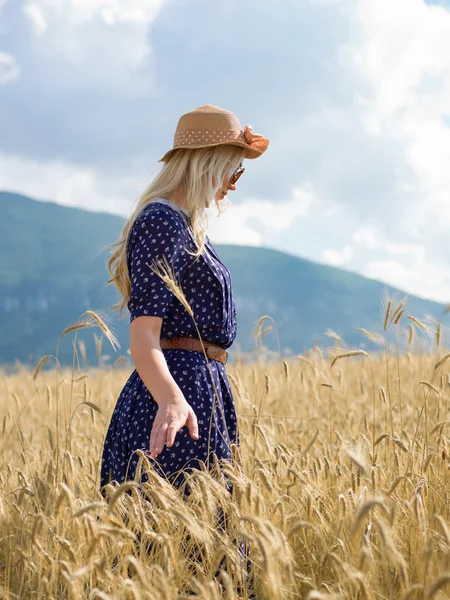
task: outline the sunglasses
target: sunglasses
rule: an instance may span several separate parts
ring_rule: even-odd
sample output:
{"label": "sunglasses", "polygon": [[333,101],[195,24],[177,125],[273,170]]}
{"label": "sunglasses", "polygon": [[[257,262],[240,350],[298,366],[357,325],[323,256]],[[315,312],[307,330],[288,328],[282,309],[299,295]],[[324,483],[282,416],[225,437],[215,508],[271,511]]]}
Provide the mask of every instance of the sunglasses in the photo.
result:
{"label": "sunglasses", "polygon": [[235,170],[231,176],[230,181],[229,180],[230,185],[234,185],[244,172],[245,170],[245,168],[241,166]]}

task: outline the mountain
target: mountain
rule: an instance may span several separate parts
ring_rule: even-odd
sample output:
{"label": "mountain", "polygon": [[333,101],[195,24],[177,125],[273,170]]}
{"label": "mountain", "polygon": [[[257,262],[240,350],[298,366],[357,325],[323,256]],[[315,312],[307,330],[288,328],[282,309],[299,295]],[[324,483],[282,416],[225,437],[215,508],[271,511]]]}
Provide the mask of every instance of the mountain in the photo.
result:
{"label": "mountain", "polygon": [[[125,219],[111,214],[61,206],[55,203],[38,201],[19,194],[0,191],[0,364],[12,364],[17,360],[35,365],[44,354],[55,354],[59,336],[64,329],[77,321],[85,310],[90,309],[104,313],[119,299],[117,289],[105,282],[110,278],[105,264],[110,251],[105,247],[117,240]],[[232,275],[238,322],[237,338],[230,350],[230,359],[237,349],[248,352],[253,346],[252,333],[259,318],[268,314],[274,320],[282,352],[300,353],[312,347],[317,339],[321,345],[330,345],[330,339],[323,336],[329,328],[342,337],[347,345],[372,348],[372,343],[357,328],[364,328],[370,331],[382,332],[381,300],[386,289],[391,296],[396,290],[387,285],[344,270],[320,264],[268,248],[214,244],[216,251]],[[408,312],[420,319],[429,316],[443,321],[444,305],[409,295],[407,303]],[[127,351],[129,345],[128,316],[121,321],[118,314],[109,312],[109,322],[120,339],[121,347],[116,353],[104,342],[102,350],[111,356],[111,363]],[[100,335],[100,330],[82,330],[76,338],[85,340],[89,364],[97,364],[93,333]],[[72,363],[72,334],[60,339],[59,358],[64,365]],[[276,334],[272,331],[262,339],[270,350],[277,350]],[[266,321],[263,329],[273,322]]]}

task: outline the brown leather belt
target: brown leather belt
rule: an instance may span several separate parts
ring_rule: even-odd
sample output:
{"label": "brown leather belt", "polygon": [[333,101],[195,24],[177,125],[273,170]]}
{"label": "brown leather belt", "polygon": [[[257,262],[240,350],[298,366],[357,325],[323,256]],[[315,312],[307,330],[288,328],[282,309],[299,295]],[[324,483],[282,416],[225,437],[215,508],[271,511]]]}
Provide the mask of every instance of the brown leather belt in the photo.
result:
{"label": "brown leather belt", "polygon": [[[161,349],[183,349],[199,351],[203,353],[202,344],[198,338],[186,337],[175,337],[171,338],[160,338],[160,345]],[[228,358],[228,352],[220,346],[207,341],[203,341],[203,344],[207,357],[221,362],[226,365]]]}

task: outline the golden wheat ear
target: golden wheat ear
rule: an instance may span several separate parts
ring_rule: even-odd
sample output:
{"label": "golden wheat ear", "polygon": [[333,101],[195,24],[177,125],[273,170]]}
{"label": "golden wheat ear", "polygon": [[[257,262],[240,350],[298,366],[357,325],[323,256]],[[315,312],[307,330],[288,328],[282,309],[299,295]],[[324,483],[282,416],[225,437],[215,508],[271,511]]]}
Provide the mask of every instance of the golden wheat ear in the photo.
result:
{"label": "golden wheat ear", "polygon": [[192,318],[194,318],[193,312],[186,298],[182,289],[178,284],[173,270],[166,257],[165,256],[161,259],[153,259],[151,266],[147,262],[146,264],[152,271],[162,279],[167,287],[184,306]]}
{"label": "golden wheat ear", "polygon": [[89,319],[77,323],[68,327],[61,333],[61,337],[72,331],[80,329],[87,328],[97,325],[99,327],[111,344],[114,350],[120,349],[120,344],[116,336],[111,327],[106,324],[106,318],[103,314],[102,316],[97,312],[91,310],[87,310],[80,316],[86,315]]}

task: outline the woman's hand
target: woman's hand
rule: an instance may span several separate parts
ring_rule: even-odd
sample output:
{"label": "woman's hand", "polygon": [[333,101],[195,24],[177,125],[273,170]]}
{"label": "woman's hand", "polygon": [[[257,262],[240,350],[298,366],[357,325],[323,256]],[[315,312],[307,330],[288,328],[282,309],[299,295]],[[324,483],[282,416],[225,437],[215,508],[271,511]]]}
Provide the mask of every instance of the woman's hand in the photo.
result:
{"label": "woman's hand", "polygon": [[192,408],[184,398],[160,404],[153,424],[150,439],[150,453],[154,459],[162,450],[165,443],[168,448],[172,446],[174,442],[176,433],[184,426],[187,425],[192,439],[199,439],[197,418]]}

